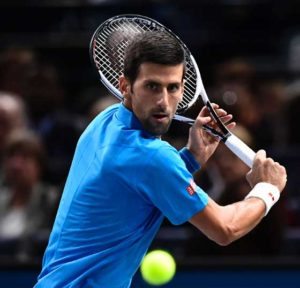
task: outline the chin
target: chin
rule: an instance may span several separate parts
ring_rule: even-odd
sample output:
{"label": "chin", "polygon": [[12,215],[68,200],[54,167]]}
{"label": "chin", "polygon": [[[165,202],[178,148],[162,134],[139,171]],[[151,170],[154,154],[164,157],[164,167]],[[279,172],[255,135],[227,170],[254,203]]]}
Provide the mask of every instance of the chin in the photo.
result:
{"label": "chin", "polygon": [[143,121],[141,121],[143,127],[146,131],[155,136],[161,136],[167,133],[169,129],[171,123],[171,119],[168,119],[168,121],[166,121],[159,123],[155,121],[152,121],[152,119],[146,119]]}
{"label": "chin", "polygon": [[161,136],[167,133],[169,129],[170,125],[170,123],[166,124],[168,125],[164,124],[166,125],[159,125],[158,127],[158,125],[150,127],[147,127],[146,130],[152,134],[156,136]]}

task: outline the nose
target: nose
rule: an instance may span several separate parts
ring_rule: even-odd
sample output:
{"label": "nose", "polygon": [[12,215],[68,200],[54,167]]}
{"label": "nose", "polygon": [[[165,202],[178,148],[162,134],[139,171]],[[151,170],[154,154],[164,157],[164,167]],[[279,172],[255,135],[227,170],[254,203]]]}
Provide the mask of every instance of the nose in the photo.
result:
{"label": "nose", "polygon": [[166,88],[165,88],[163,89],[162,90],[160,94],[159,92],[159,96],[157,101],[157,105],[164,108],[168,106],[169,102],[169,97],[168,92]]}

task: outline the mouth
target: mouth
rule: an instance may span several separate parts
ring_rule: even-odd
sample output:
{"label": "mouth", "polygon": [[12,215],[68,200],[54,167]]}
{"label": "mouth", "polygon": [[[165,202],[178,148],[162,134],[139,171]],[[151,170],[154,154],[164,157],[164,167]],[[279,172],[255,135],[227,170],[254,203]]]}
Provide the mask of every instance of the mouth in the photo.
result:
{"label": "mouth", "polygon": [[163,122],[169,119],[169,115],[166,113],[156,113],[151,116],[158,122]]}

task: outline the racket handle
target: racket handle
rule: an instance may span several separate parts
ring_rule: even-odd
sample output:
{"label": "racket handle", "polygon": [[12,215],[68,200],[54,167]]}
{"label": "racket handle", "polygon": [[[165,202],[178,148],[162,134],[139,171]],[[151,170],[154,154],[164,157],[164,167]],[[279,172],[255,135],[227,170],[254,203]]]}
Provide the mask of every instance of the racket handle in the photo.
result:
{"label": "racket handle", "polygon": [[229,136],[225,142],[225,145],[237,156],[250,168],[252,168],[254,158],[255,158],[256,153],[247,145],[237,137],[233,134]]}

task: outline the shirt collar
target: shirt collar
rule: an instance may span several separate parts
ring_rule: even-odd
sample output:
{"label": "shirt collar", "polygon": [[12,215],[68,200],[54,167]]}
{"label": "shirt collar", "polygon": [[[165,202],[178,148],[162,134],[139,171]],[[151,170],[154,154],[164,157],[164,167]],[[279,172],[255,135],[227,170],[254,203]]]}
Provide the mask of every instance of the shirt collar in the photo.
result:
{"label": "shirt collar", "polygon": [[142,131],[144,136],[148,138],[148,137],[153,138],[151,137],[157,138],[152,134],[148,132],[145,130],[144,129],[141,123],[131,110],[126,107],[125,106],[122,102],[119,106],[119,108],[116,113],[116,118],[120,121],[128,128]]}

